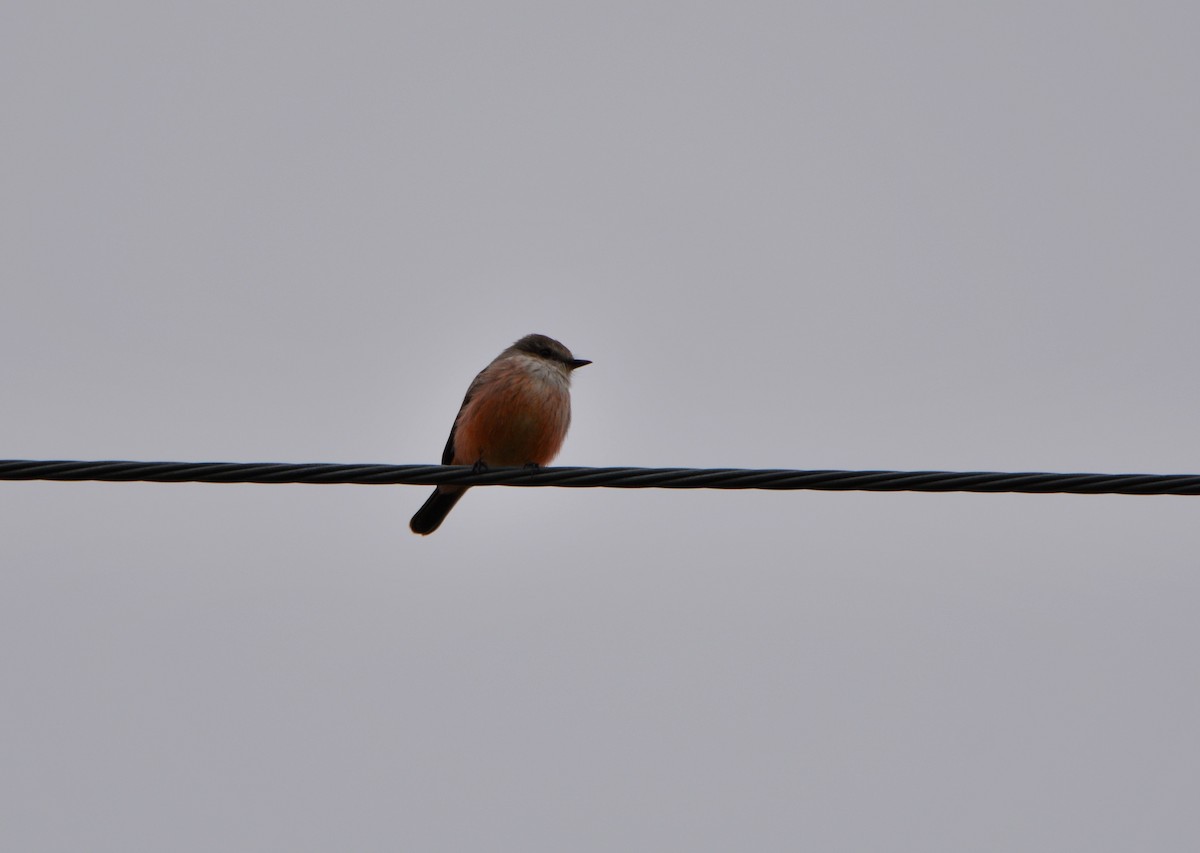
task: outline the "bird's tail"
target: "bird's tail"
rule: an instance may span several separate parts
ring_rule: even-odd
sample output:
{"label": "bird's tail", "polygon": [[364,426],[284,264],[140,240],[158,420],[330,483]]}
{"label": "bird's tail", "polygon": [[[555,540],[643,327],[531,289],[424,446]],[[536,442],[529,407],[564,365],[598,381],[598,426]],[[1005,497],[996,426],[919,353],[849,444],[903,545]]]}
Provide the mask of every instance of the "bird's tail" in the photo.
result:
{"label": "bird's tail", "polygon": [[461,487],[439,486],[413,516],[410,522],[410,529],[416,534],[427,535],[435,531],[441,524],[447,515],[465,493],[466,489]]}

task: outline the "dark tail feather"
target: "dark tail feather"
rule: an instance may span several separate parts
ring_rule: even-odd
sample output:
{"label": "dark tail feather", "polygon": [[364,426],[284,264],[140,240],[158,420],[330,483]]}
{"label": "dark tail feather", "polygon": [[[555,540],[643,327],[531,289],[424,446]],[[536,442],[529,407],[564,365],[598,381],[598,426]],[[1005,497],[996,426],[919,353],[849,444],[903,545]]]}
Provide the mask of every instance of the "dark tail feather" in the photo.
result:
{"label": "dark tail feather", "polygon": [[448,487],[438,487],[412,518],[410,522],[410,529],[416,534],[427,535],[435,531],[441,524],[447,515],[465,493],[466,488]]}

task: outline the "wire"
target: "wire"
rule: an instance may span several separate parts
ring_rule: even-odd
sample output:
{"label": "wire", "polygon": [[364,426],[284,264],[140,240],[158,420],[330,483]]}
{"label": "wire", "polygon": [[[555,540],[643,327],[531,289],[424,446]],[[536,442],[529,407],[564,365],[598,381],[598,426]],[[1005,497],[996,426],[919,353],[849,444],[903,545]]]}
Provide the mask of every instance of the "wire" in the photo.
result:
{"label": "wire", "polygon": [[465,466],[302,463],[224,463],[0,460],[0,480],[195,482],[216,483],[262,483],[456,485],[481,485],[634,488],[961,492],[996,493],[1149,494],[1200,495],[1200,475],[962,472],[930,471],[878,471],[603,467],[499,468],[477,471]]}

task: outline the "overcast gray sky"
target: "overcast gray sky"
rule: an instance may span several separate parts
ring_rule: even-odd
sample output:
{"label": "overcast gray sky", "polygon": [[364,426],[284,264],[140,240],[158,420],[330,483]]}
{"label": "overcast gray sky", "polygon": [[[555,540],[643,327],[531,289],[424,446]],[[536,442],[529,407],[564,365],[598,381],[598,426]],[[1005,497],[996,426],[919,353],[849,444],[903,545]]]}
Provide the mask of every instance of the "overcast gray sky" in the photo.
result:
{"label": "overcast gray sky", "polygon": [[[434,463],[471,376],[519,335],[544,331],[596,363],[578,373],[563,464],[1199,472],[1200,5],[1181,3],[161,3],[9,3],[0,17],[0,273],[3,283],[0,457]],[[789,851],[1193,851],[1200,848],[1200,677],[1200,498],[475,489],[433,537],[413,537],[406,522],[428,491],[412,487],[6,483],[0,495],[0,848],[17,851]]]}

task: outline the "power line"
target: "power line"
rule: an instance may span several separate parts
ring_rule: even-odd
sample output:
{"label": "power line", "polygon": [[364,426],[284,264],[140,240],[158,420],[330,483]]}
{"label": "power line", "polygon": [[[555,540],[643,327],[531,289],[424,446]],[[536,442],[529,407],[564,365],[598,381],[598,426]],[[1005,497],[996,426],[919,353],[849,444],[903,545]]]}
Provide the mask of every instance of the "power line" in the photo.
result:
{"label": "power line", "polygon": [[1100,474],[1088,473],[804,470],[608,467],[496,468],[478,472],[467,466],[300,463],[207,463],[114,461],[0,460],[0,480],[193,482],[282,484],[289,483],[330,484],[484,485],[632,488],[962,492],[995,493],[1147,494],[1200,495],[1200,475]]}

